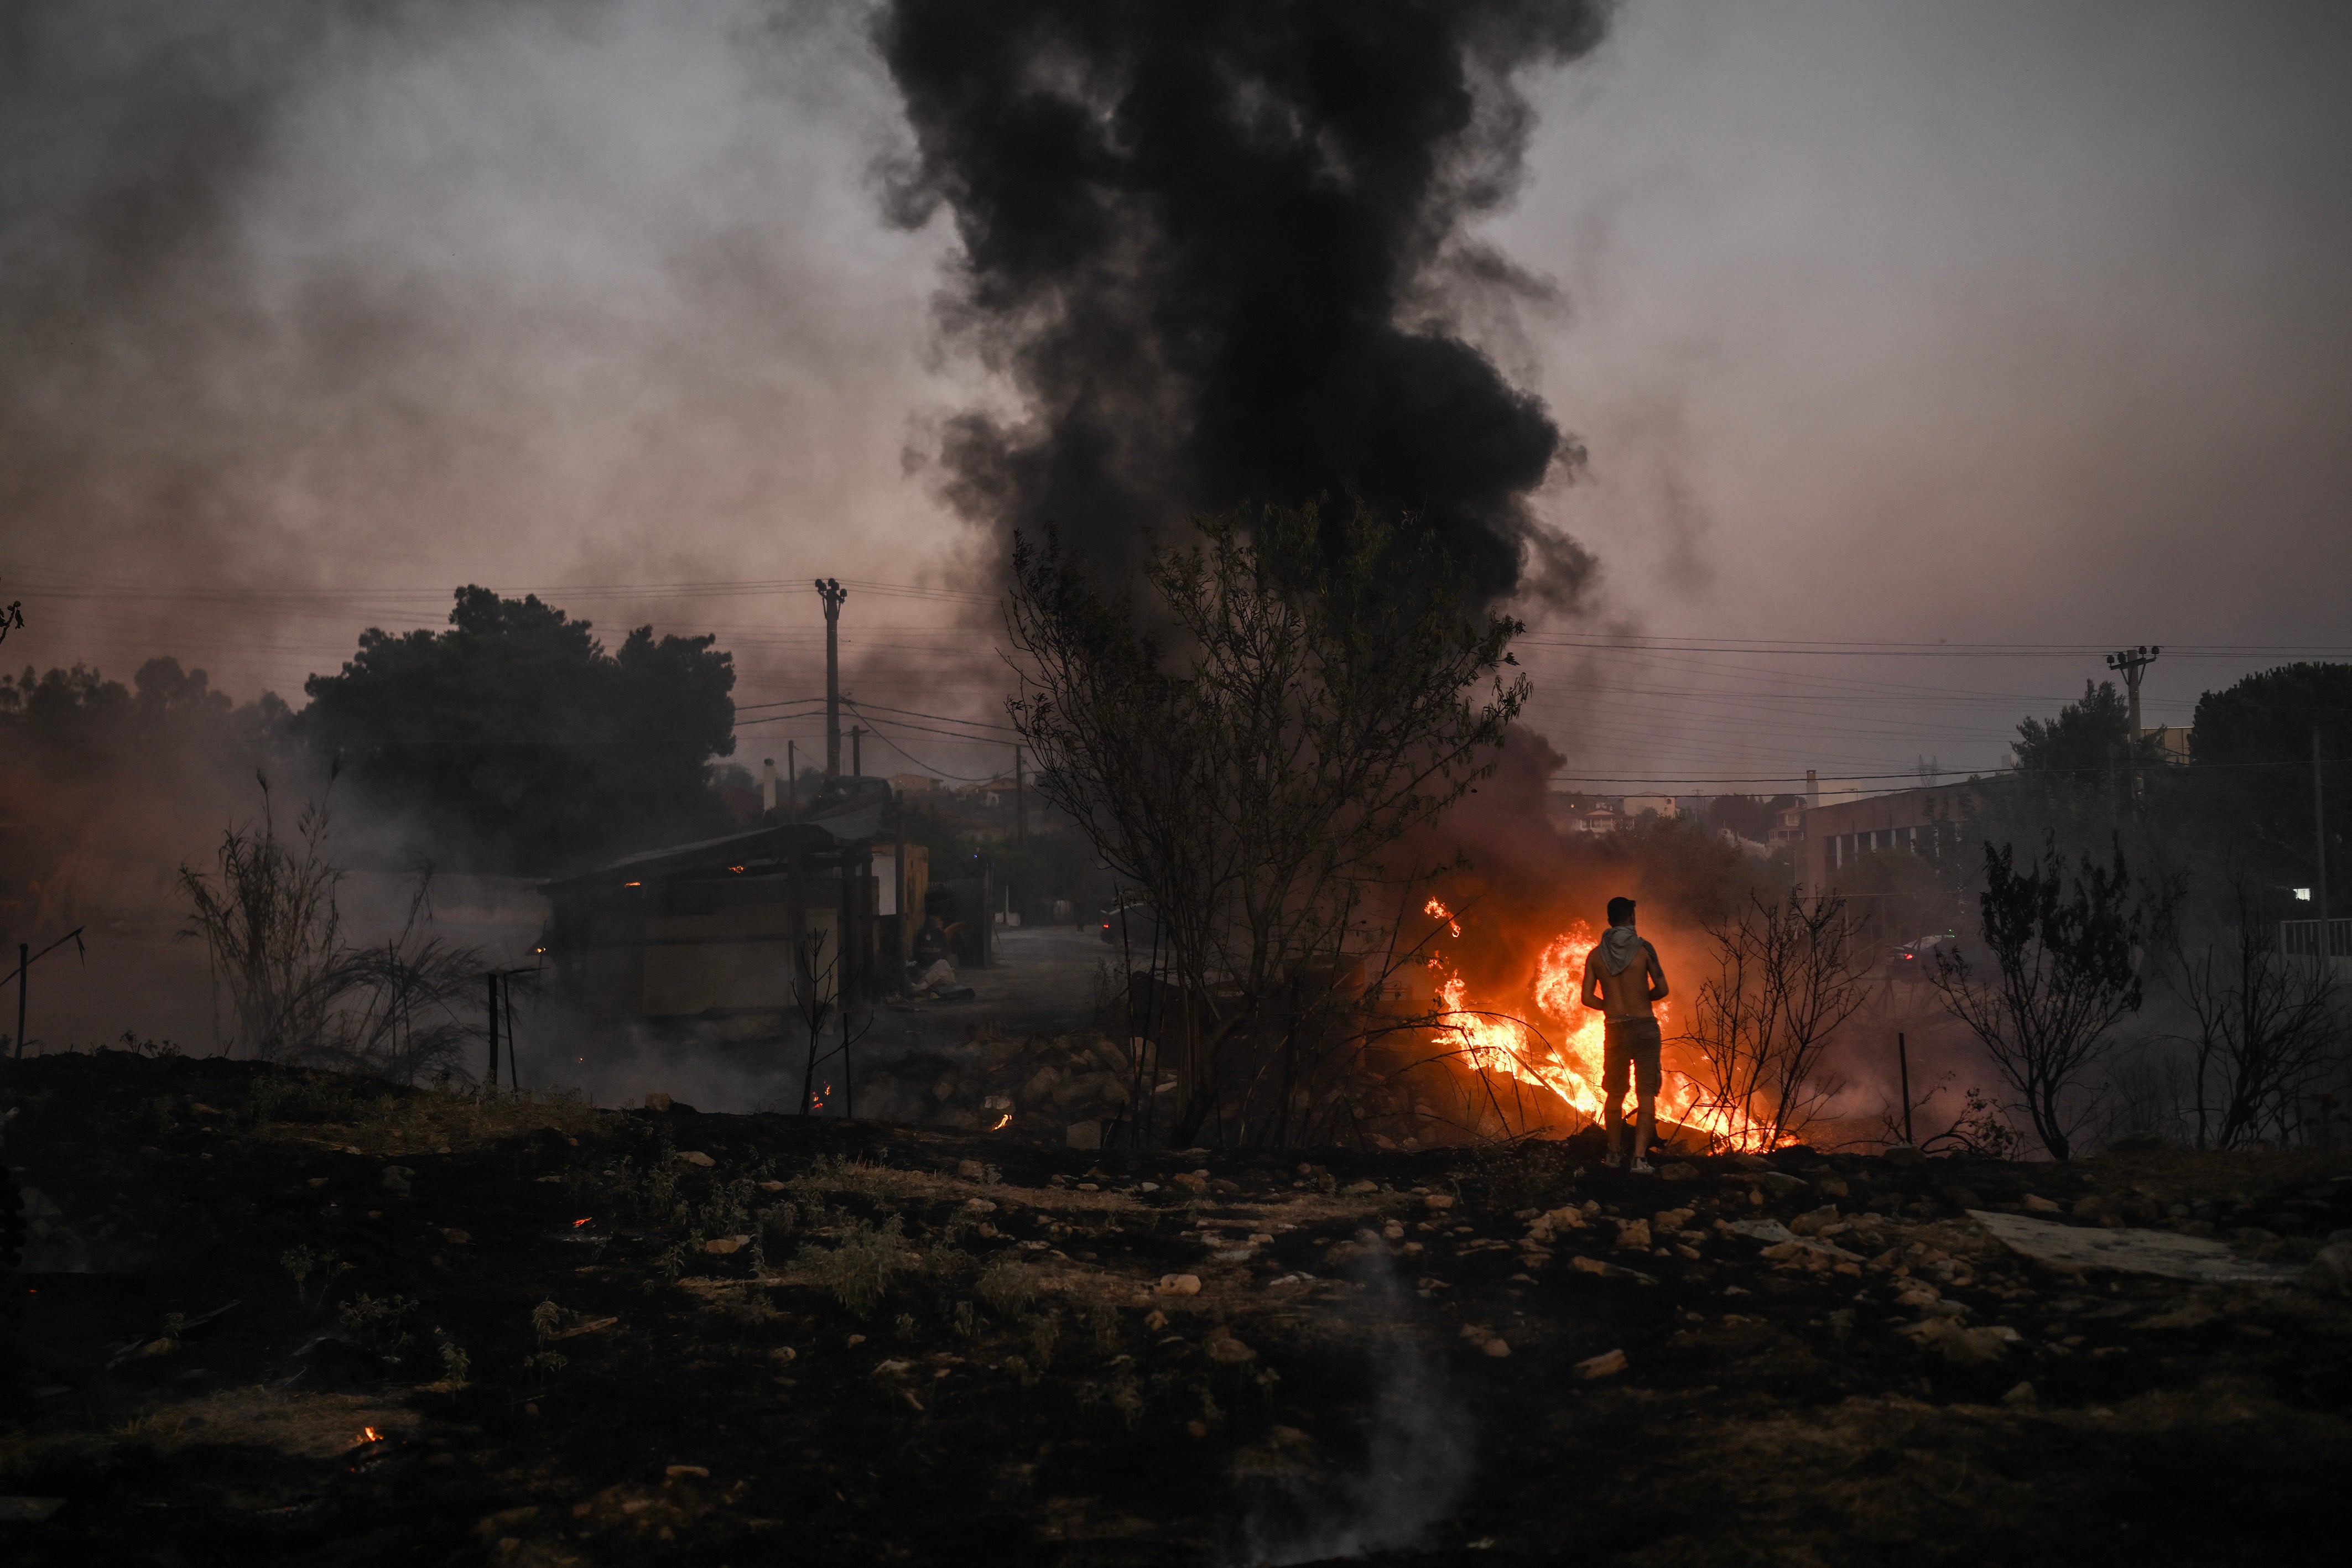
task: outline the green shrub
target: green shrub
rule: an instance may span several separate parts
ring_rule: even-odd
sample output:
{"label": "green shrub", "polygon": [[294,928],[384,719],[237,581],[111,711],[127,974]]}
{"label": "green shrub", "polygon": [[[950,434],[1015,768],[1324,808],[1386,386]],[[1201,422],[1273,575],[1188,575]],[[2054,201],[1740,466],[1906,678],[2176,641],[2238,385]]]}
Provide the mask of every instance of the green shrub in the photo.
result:
{"label": "green shrub", "polygon": [[901,1248],[902,1221],[894,1215],[879,1228],[855,1220],[841,1228],[836,1245],[829,1249],[803,1246],[799,1259],[814,1282],[832,1294],[843,1307],[861,1317],[869,1315],[887,1291],[896,1274],[916,1267],[916,1260]]}

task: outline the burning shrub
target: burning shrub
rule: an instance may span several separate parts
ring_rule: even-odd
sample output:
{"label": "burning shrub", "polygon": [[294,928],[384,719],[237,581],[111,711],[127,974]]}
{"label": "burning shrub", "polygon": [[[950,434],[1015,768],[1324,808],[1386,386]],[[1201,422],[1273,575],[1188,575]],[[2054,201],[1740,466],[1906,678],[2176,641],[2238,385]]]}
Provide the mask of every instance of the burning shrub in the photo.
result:
{"label": "burning shrub", "polygon": [[902,1221],[894,1215],[878,1228],[853,1219],[841,1228],[836,1245],[829,1249],[804,1245],[799,1260],[814,1283],[829,1292],[845,1309],[860,1317],[869,1316],[888,1290],[896,1275],[915,1266],[915,1260],[902,1249]]}

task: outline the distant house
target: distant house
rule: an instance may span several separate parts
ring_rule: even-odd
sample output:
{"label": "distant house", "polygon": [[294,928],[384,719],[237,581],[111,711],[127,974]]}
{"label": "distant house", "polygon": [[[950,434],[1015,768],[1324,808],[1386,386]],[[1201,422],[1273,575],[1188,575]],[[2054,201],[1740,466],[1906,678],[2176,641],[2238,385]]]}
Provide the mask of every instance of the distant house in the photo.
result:
{"label": "distant house", "polygon": [[901,773],[889,776],[887,781],[893,789],[903,794],[919,794],[931,792],[939,782],[929,775],[918,773]]}
{"label": "distant house", "polygon": [[1801,803],[1780,809],[1773,825],[1768,830],[1768,843],[1770,848],[1776,849],[1801,843],[1805,836],[1804,821],[1807,807]]}
{"label": "distant house", "polygon": [[1661,820],[1674,820],[1679,815],[1676,799],[1670,795],[1631,795],[1624,797],[1621,810],[1622,819],[1630,822],[1652,812]]}
{"label": "distant house", "polygon": [[2191,727],[2179,726],[2162,726],[2140,730],[2139,737],[2142,741],[2150,745],[2163,762],[2172,765],[2187,765],[2191,759]]}

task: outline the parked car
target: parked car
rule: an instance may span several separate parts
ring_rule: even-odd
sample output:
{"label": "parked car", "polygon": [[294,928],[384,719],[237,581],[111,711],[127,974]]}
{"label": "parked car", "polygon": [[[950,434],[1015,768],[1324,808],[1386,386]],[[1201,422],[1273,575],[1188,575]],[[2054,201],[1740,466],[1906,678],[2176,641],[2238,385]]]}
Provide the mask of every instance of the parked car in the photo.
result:
{"label": "parked car", "polygon": [[1958,956],[1959,949],[1956,935],[1948,931],[1902,945],[1893,949],[1888,960],[1889,977],[1924,980],[1931,977],[1939,956]]}
{"label": "parked car", "polygon": [[1126,948],[1130,953],[1148,956],[1153,950],[1158,926],[1158,914],[1150,902],[1139,898],[1129,898],[1104,911],[1100,922],[1101,939],[1108,946]]}

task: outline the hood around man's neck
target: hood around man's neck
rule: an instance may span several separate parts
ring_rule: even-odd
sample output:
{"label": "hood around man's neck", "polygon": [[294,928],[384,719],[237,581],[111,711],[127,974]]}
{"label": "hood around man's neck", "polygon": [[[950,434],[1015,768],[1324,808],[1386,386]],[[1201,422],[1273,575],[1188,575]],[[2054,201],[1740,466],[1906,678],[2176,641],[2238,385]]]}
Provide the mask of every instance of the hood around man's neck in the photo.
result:
{"label": "hood around man's neck", "polygon": [[1605,973],[1612,975],[1623,972],[1642,951],[1643,945],[1633,924],[1612,926],[1600,942]]}

